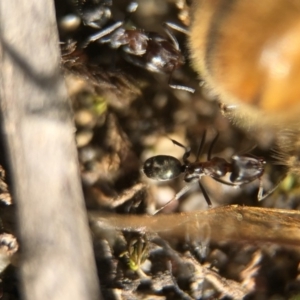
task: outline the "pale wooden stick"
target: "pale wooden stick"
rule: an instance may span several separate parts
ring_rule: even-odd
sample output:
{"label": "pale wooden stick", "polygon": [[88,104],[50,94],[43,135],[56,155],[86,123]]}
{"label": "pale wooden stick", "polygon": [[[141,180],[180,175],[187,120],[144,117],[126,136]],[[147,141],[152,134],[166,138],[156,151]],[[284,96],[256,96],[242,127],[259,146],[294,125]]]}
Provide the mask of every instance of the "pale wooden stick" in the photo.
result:
{"label": "pale wooden stick", "polygon": [[174,236],[184,238],[188,232],[190,238],[201,236],[206,232],[201,232],[201,227],[204,230],[210,229],[210,241],[258,242],[259,243],[271,242],[279,244],[294,246],[300,246],[300,211],[251,207],[233,205],[231,206],[219,207],[201,211],[190,212],[166,215],[160,214],[153,216],[132,216],[100,214],[97,212],[89,212],[91,222],[95,231],[108,229],[113,230],[137,230],[152,233],[169,232]]}
{"label": "pale wooden stick", "polygon": [[9,1],[0,1],[0,82],[1,118],[5,135],[14,199],[18,209],[18,223],[22,253],[21,266],[22,298],[33,300],[73,300],[100,299],[98,281],[79,175],[74,137],[74,128],[67,95],[60,71],[60,58],[53,0],[29,0],[23,1],[11,0]]}

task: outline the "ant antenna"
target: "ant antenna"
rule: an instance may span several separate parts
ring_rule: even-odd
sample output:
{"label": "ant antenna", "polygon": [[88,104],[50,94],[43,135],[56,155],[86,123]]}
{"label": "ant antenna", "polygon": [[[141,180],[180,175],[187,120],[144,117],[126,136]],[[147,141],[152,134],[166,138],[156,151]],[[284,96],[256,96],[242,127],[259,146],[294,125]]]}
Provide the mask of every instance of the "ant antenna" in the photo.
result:
{"label": "ant antenna", "polygon": [[188,157],[189,157],[191,152],[191,148],[190,147],[186,147],[177,141],[172,139],[170,139],[173,143],[174,144],[184,149],[185,151],[185,152],[182,159],[185,164],[189,163],[188,162]]}
{"label": "ant antenna", "polygon": [[211,156],[213,148],[219,136],[219,135],[218,131],[215,137],[211,143],[208,151],[207,159],[208,161],[211,160]]}
{"label": "ant antenna", "polygon": [[204,130],[202,135],[201,142],[198,148],[195,162],[199,160],[200,155],[201,156],[203,149],[203,147],[205,142],[206,136],[206,132],[208,131]]}
{"label": "ant antenna", "polygon": [[155,211],[153,215],[155,215],[159,213],[161,211],[171,203],[174,201],[177,201],[179,199],[186,193],[191,189],[192,185],[193,184],[188,184],[184,186],[174,197],[161,207]]}
{"label": "ant antenna", "polygon": [[204,187],[201,183],[199,179],[198,183],[204,197],[206,201],[209,208],[213,207],[212,206],[212,203]]}

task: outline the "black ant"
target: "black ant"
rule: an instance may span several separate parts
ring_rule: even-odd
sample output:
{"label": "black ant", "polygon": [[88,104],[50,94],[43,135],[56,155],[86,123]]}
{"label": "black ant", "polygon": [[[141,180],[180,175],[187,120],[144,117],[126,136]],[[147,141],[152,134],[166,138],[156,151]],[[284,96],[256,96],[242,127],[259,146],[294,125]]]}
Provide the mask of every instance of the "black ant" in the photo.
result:
{"label": "black ant", "polygon": [[[166,38],[154,32],[148,32],[141,29],[124,29],[124,22],[120,21],[92,35],[86,40],[82,46],[84,48],[88,46],[91,42],[97,41],[102,44],[108,43],[112,49],[117,49],[121,48],[124,54],[124,57],[128,62],[152,72],[170,74],[169,81],[169,86],[174,89],[179,89],[194,93],[195,89],[186,86],[170,84],[171,78],[174,71],[184,64],[185,60],[180,50],[178,42],[175,37],[170,31],[169,28],[174,29],[183,33],[188,34],[188,31],[175,24],[166,22],[163,26],[168,38]],[[133,8],[136,9],[137,5]]]}
{"label": "black ant", "polygon": [[[209,207],[213,206],[204,187],[200,181],[201,176],[208,176],[221,183],[235,187],[244,185],[253,181],[259,178],[260,183],[257,197],[259,201],[262,200],[270,194],[273,190],[265,195],[263,195],[263,190],[261,178],[264,172],[264,167],[265,161],[263,158],[246,155],[234,155],[231,162],[227,162],[224,158],[216,157],[211,157],[213,148],[218,138],[219,134],[216,135],[209,148],[207,157],[207,161],[201,162],[198,161],[204,146],[206,135],[206,131],[204,131],[200,145],[197,152],[196,159],[193,163],[187,159],[190,155],[191,149],[184,146],[178,142],[172,139],[170,140],[176,145],[182,147],[185,151],[182,158],[183,164],[176,157],[165,155],[160,155],[149,158],[144,162],[143,171],[148,178],[160,181],[170,180],[175,178],[184,172],[184,181],[188,183],[198,181],[199,186]],[[182,190],[177,193],[173,199],[163,206],[160,210],[167,206],[172,200],[177,200],[191,188],[187,184]],[[230,178],[230,182],[222,179],[227,173],[231,173]]]}

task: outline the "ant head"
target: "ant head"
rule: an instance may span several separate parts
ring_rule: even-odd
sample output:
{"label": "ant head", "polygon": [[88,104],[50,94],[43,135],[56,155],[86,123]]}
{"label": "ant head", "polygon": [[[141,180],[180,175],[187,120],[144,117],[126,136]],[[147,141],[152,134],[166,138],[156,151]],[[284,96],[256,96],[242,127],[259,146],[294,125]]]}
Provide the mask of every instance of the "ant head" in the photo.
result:
{"label": "ant head", "polygon": [[173,156],[163,155],[159,155],[150,158],[145,161],[143,167],[143,171],[147,177],[159,181],[164,181],[173,179],[177,177],[183,172],[183,168],[180,161],[174,157]]}
{"label": "ant head", "polygon": [[230,177],[231,182],[250,182],[256,179],[261,177],[264,172],[264,164],[267,163],[263,160],[265,159],[260,158],[245,156],[240,156],[236,155],[232,157],[232,173]]}

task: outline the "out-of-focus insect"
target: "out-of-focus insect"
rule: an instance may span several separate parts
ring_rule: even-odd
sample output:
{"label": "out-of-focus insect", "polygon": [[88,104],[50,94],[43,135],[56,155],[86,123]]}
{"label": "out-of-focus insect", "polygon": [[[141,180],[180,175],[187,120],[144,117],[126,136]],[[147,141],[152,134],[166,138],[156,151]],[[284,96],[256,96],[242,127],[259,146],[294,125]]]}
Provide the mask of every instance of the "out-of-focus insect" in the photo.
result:
{"label": "out-of-focus insect", "polygon": [[122,49],[124,58],[129,62],[137,66],[145,69],[151,72],[169,74],[169,86],[174,89],[178,89],[187,91],[193,93],[195,89],[188,87],[171,83],[171,80],[173,72],[184,64],[185,60],[181,52],[177,40],[174,35],[170,32],[169,28],[171,28],[184,33],[187,34],[187,31],[183,28],[177,25],[167,22],[163,24],[166,33],[168,38],[164,37],[157,33],[153,32],[148,32],[141,29],[126,29],[123,22],[120,21],[92,35],[84,42],[83,47],[87,47],[89,43],[97,41],[99,43],[103,44],[107,43],[112,49]]}
{"label": "out-of-focus insect", "polygon": [[[185,151],[182,158],[183,164],[175,157],[167,155],[160,155],[151,157],[144,162],[143,169],[146,176],[155,180],[162,181],[174,179],[183,173],[184,175],[184,181],[188,183],[198,181],[199,186],[208,205],[209,206],[213,206],[204,187],[200,180],[202,176],[208,176],[221,183],[235,187],[244,185],[258,179],[260,181],[258,194],[257,196],[259,201],[263,199],[271,193],[263,194],[263,188],[261,178],[264,172],[264,166],[265,162],[263,158],[255,157],[251,155],[236,155],[232,157],[232,161],[228,163],[225,159],[218,157],[212,157],[212,150],[218,138],[218,133],[209,147],[207,158],[207,161],[201,162],[198,161],[204,146],[206,131],[204,131],[200,145],[194,162],[190,162],[188,159],[192,150],[186,147],[174,140],[171,141],[176,145],[182,147]],[[172,200],[177,200],[191,188],[191,185],[186,185],[183,189],[176,194],[174,198],[164,206],[168,205]],[[230,178],[230,182],[222,179],[227,173],[231,173]]]}
{"label": "out-of-focus insect", "polygon": [[192,23],[190,27],[189,46],[193,65],[207,85],[219,97],[220,101],[230,105],[237,105],[237,110],[230,110],[230,114],[236,123],[246,128],[268,126],[272,128],[299,128],[300,100],[300,0],[266,0],[262,1],[256,0],[249,1],[239,0],[220,0],[216,1],[206,0],[194,0],[191,12]]}

